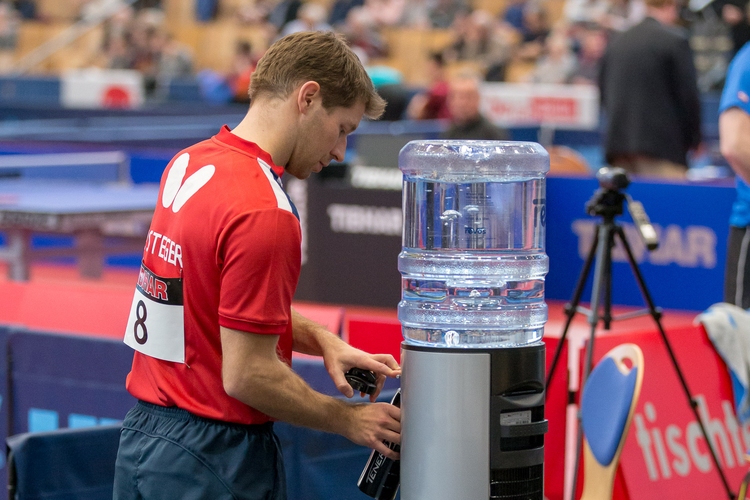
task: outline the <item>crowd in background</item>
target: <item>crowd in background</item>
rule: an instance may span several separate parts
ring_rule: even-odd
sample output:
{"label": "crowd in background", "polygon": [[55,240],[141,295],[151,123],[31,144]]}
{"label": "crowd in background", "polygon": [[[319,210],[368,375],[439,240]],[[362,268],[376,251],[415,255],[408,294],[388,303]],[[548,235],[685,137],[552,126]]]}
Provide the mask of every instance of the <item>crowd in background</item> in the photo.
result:
{"label": "crowd in background", "polygon": [[[642,0],[508,0],[497,15],[471,6],[471,0],[246,0],[233,2],[232,15],[237,22],[261,27],[270,42],[284,35],[300,30],[333,30],[343,33],[365,64],[382,65],[391,54],[382,30],[395,27],[451,30],[451,42],[430,56],[431,64],[450,65],[463,62],[471,63],[482,79],[490,81],[524,81],[542,83],[596,83],[598,62],[612,37],[640,22],[647,13]],[[142,71],[152,89],[161,81],[195,74],[203,69],[195,66],[190,49],[176,41],[165,27],[161,0],[79,0],[69,2],[82,19],[103,5],[132,3],[107,20],[102,65],[112,68],[127,68]],[[689,0],[682,8],[681,26],[691,38],[701,91],[720,90],[728,61],[750,36],[746,0]],[[234,100],[243,100],[249,77],[261,51],[247,40],[236,40],[235,61],[223,72]],[[33,0],[0,1],[0,49],[13,46],[18,25],[25,19],[40,19]],[[223,14],[220,0],[184,0],[193,2],[196,22],[210,22]],[[430,74],[430,86],[441,78],[439,68]],[[509,69],[524,67],[523,73],[509,75]],[[561,9],[549,9],[554,1],[564,2]]]}

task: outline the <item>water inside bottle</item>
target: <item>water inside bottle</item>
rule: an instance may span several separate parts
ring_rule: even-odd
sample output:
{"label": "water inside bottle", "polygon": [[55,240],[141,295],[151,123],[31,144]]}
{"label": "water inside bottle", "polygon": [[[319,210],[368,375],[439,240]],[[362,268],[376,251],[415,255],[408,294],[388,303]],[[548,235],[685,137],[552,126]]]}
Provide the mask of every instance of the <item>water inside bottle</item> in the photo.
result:
{"label": "water inside bottle", "polygon": [[463,182],[438,181],[415,177],[404,176],[404,220],[403,247],[408,248],[418,248],[426,250],[454,250],[459,249],[482,250],[519,250],[543,252],[546,220],[546,199],[543,179],[534,178],[509,182],[483,182],[474,180]]}
{"label": "water inside bottle", "polygon": [[399,269],[402,275],[402,300],[399,306],[399,316],[407,342],[460,347],[480,347],[522,345],[540,340],[548,314],[544,298],[544,278],[548,270],[548,259],[544,251],[546,215],[545,184],[542,178],[514,179],[510,181],[438,180],[404,176],[404,220],[403,249],[399,257]]}

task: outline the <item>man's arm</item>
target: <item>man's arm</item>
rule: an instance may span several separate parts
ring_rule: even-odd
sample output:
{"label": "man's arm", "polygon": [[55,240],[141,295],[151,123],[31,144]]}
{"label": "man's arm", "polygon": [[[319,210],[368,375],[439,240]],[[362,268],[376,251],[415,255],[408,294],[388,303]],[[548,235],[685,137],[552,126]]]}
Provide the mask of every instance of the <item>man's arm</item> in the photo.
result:
{"label": "man's arm", "polygon": [[224,387],[227,394],[272,417],[293,424],[339,434],[358,444],[372,448],[389,457],[398,458],[382,441],[400,442],[400,409],[387,403],[364,404],[350,404],[316,392],[278,358],[276,350],[278,336],[254,334],[221,327],[222,357],[222,375]]}
{"label": "man's arm", "polygon": [[720,151],[731,167],[746,183],[750,183],[750,115],[743,110],[737,107],[733,107],[722,112],[719,119]]}
{"label": "man's arm", "polygon": [[347,397],[353,397],[353,390],[346,380],[344,374],[349,368],[356,367],[373,371],[377,376],[377,391],[370,397],[371,401],[375,401],[382,387],[386,377],[396,377],[400,375],[400,368],[393,356],[386,354],[370,354],[352,347],[321,325],[299,314],[296,310],[292,309],[293,349],[298,352],[307,354],[322,356],[329,375],[334,382],[338,390]]}

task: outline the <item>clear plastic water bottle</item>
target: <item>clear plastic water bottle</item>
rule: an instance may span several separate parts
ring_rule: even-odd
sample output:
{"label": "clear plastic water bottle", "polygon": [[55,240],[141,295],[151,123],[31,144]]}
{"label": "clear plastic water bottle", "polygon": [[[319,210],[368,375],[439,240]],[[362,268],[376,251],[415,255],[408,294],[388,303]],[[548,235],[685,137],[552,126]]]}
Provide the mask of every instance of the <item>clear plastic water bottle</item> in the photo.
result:
{"label": "clear plastic water bottle", "polygon": [[437,347],[490,348],[520,346],[539,341],[547,318],[547,309],[544,299],[544,278],[548,271],[548,258],[545,252],[545,232],[546,214],[545,177],[549,169],[549,155],[540,144],[528,142],[467,141],[411,141],[399,153],[399,165],[404,177],[403,212],[404,220],[403,247],[399,257],[399,270],[402,275],[402,297],[398,311],[406,343]]}

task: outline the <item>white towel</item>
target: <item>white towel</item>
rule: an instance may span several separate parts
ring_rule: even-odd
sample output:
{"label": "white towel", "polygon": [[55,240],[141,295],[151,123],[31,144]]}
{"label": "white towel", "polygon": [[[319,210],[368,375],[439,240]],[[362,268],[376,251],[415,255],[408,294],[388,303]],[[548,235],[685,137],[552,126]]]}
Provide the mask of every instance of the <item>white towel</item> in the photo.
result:
{"label": "white towel", "polygon": [[743,423],[750,419],[750,312],[732,304],[726,303],[716,303],[695,318],[694,324],[702,323],[705,328],[709,337],[718,353],[723,359],[737,383],[733,384],[735,391],[735,401],[737,418]]}

